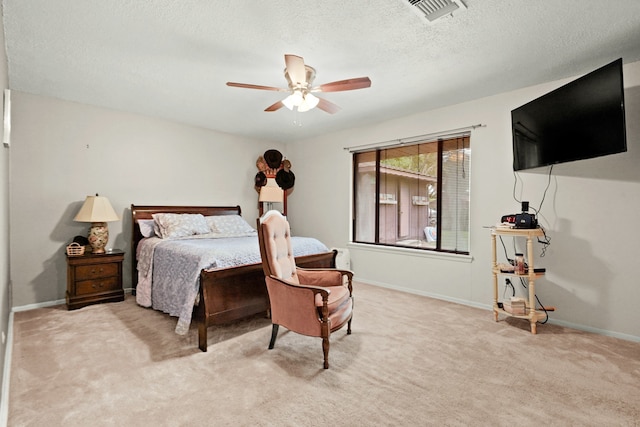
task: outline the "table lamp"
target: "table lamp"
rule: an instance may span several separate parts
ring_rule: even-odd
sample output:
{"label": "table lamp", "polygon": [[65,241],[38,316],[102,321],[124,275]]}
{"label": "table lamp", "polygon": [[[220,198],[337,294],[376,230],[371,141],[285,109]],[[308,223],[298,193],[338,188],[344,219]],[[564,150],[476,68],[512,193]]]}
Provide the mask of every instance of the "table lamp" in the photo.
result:
{"label": "table lamp", "polygon": [[284,191],[279,187],[274,178],[267,178],[267,185],[260,187],[259,200],[260,203],[267,203],[267,210],[271,210],[273,206],[273,203],[283,203],[284,197]]}
{"label": "table lamp", "polygon": [[107,222],[120,220],[107,198],[97,194],[94,196],[87,196],[84,203],[74,220],[80,222],[91,222],[88,238],[93,254],[104,254],[106,245],[109,238]]}

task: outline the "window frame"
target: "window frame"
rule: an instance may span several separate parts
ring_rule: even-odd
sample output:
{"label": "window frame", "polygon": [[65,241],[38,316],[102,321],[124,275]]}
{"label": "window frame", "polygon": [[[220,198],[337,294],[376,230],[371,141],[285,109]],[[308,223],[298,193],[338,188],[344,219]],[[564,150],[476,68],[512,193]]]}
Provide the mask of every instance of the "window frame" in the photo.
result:
{"label": "window frame", "polygon": [[[444,155],[456,150],[445,149],[445,145],[461,140],[462,144],[455,149],[463,151],[463,165],[466,163],[468,169],[471,162],[471,143],[470,132],[465,132],[461,134],[449,135],[443,135],[436,138],[427,138],[420,140],[414,140],[409,145],[401,142],[391,145],[371,146],[365,149],[352,150],[352,226],[350,243],[355,244],[370,245],[394,248],[458,255],[470,255],[470,195],[471,179],[467,177],[466,190],[469,194],[465,211],[467,216],[466,230],[457,226],[455,228],[456,233],[466,231],[466,249],[457,249],[443,248],[443,227],[435,226],[436,241],[433,247],[398,244],[398,240],[394,243],[381,241],[380,234],[381,230],[380,223],[381,219],[380,200],[382,180],[381,154],[387,150],[402,146],[409,147],[419,145],[437,144],[437,150],[431,150],[437,153],[436,202],[436,224],[442,224],[442,217],[446,214],[443,210]],[[358,196],[359,188],[359,162],[358,155],[364,153],[375,153],[375,189],[374,200],[375,204],[374,219],[373,241],[358,239],[358,211],[359,201]],[[396,222],[400,222],[398,211],[396,209]],[[459,222],[460,218],[456,211],[455,220]],[[456,186],[456,196],[461,194]]]}

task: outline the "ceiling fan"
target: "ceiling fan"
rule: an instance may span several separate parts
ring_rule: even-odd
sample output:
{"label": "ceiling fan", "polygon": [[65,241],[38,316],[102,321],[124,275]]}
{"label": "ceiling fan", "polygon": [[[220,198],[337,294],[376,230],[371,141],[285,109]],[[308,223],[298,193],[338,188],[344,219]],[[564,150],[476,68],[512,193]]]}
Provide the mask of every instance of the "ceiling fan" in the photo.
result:
{"label": "ceiling fan", "polygon": [[263,111],[270,112],[276,111],[284,106],[291,110],[295,108],[300,112],[308,111],[316,107],[328,113],[333,114],[339,111],[340,107],[322,98],[317,97],[312,93],[346,91],[371,87],[371,82],[368,77],[364,77],[342,80],[324,84],[313,87],[316,72],[314,68],[305,64],[303,58],[299,56],[287,54],[285,58],[285,66],[284,74],[288,84],[288,88],[282,88],[241,83],[227,82],[227,86],[253,89],[286,92],[291,92],[288,97],[269,106]]}

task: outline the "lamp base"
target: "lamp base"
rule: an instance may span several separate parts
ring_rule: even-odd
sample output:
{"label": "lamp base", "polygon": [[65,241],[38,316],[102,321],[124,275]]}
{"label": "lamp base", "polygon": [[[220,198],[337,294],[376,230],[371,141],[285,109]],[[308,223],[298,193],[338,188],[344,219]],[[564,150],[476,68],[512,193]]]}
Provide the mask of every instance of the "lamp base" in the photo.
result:
{"label": "lamp base", "polygon": [[93,222],[89,230],[88,240],[92,248],[92,254],[105,254],[105,247],[107,243],[109,238],[108,227],[106,222]]}

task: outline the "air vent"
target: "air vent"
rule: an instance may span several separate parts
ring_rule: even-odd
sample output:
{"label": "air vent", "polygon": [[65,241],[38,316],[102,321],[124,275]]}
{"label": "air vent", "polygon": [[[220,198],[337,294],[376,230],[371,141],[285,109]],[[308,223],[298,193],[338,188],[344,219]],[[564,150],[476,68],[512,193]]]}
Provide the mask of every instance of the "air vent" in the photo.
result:
{"label": "air vent", "polygon": [[466,6],[462,0],[407,0],[410,5],[414,6],[421,15],[425,16],[430,23],[431,23],[443,17],[451,15],[456,11],[466,10]]}

